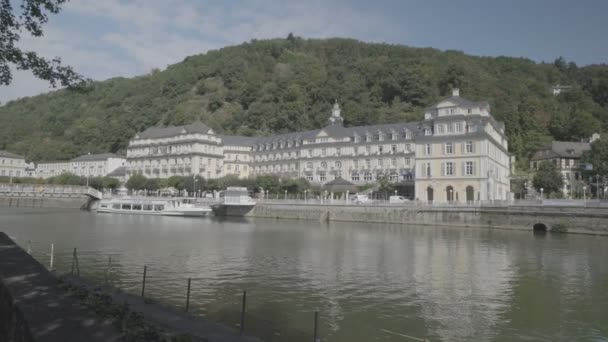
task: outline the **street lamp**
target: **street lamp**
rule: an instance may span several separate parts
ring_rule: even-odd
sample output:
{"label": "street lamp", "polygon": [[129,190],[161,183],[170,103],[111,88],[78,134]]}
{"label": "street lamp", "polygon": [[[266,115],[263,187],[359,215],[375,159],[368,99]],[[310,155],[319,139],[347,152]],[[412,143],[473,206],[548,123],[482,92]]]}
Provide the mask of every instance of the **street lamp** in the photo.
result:
{"label": "street lamp", "polygon": [[542,203],[544,199],[543,196],[544,189],[542,187],[540,188],[541,198],[541,203]]}
{"label": "street lamp", "polygon": [[586,191],[587,187],[585,184],[583,187],[583,197],[585,203],[586,201]]}

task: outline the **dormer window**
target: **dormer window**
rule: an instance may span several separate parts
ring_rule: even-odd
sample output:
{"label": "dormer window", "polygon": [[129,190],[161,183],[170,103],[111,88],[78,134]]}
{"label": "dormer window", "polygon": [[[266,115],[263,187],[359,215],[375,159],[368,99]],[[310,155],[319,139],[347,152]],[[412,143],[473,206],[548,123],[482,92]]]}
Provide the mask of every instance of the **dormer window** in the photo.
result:
{"label": "dormer window", "polygon": [[428,127],[424,128],[424,135],[427,136],[431,136],[432,134],[432,129]]}
{"label": "dormer window", "polygon": [[366,142],[370,142],[371,140],[371,136],[372,135],[368,134],[366,136]]}
{"label": "dormer window", "polygon": [[378,141],[384,141],[384,134],[381,132],[379,132],[378,135]]}
{"label": "dormer window", "polygon": [[394,131],[390,133],[390,139],[393,140],[397,140],[397,135]]}
{"label": "dormer window", "polygon": [[356,134],[353,138],[353,141],[356,143],[360,142],[360,137],[357,135]]}
{"label": "dormer window", "polygon": [[456,113],[456,109],[455,108],[451,108],[453,109],[450,109],[450,113],[452,114]]}
{"label": "dormer window", "polygon": [[436,133],[439,134],[443,134],[444,132],[444,125],[437,125],[436,128]]}
{"label": "dormer window", "polygon": [[453,133],[454,131],[454,125],[452,124],[448,124],[447,127],[447,133]]}
{"label": "dormer window", "polygon": [[187,133],[185,129],[182,128],[181,132],[179,133],[183,134],[186,134]]}

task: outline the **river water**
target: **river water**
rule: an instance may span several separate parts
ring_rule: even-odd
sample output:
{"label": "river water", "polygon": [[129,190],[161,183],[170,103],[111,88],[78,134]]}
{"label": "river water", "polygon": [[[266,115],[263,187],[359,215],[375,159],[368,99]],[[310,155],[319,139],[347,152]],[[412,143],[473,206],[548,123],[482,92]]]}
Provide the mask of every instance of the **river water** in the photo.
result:
{"label": "river water", "polygon": [[69,210],[0,208],[0,231],[5,231],[26,249],[30,239],[31,254],[48,265],[50,243],[54,244],[56,269],[70,271],[72,249],[77,246],[82,275],[103,281],[109,255],[113,258],[111,280],[118,287],[139,294],[143,267],[147,265],[146,295],[169,305],[184,307],[187,277],[192,278],[191,309],[195,314],[237,324],[242,290],[247,290],[248,327],[270,325],[288,331],[312,332],[315,309],[320,313],[320,334],[325,342],[369,341],[415,341],[422,338],[431,341],[608,341],[608,238],[578,235],[536,235],[531,232],[479,229],[256,219],[182,218],[108,214]]}

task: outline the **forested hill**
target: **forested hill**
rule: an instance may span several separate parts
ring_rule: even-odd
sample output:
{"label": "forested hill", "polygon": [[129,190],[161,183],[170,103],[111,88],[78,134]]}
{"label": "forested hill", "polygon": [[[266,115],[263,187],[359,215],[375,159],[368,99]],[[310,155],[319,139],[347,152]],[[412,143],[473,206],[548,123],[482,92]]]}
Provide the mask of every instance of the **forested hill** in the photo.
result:
{"label": "forested hill", "polygon": [[[151,126],[184,124],[200,118],[218,132],[248,135],[261,135],[322,127],[325,123],[335,98],[342,104],[347,126],[417,120],[421,118],[423,109],[447,94],[452,86],[460,87],[462,96],[475,100],[488,100],[497,119],[505,121],[512,151],[519,158],[526,158],[535,147],[552,139],[577,140],[608,127],[608,65],[579,67],[560,59],[550,63],[535,63],[527,59],[502,57],[494,58],[469,56],[460,52],[366,43],[348,39],[310,40],[291,38],[256,41],[189,57],[163,71],[153,70],[150,74],[129,79],[119,78],[95,83],[88,92],[58,91],[10,102],[0,108],[0,148],[25,155],[28,159],[43,160],[70,158],[85,152],[122,152],[135,133]],[[570,92],[554,97],[550,86],[558,84],[573,86]]]}

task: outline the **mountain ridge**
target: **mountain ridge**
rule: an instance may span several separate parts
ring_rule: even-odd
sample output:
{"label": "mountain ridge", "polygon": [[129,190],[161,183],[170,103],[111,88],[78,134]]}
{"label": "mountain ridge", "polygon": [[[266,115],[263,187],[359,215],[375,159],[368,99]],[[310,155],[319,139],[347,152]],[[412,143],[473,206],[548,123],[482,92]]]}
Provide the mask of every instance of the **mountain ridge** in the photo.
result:
{"label": "mountain ridge", "polygon": [[[525,58],[472,56],[460,52],[377,43],[365,43],[351,39],[305,39],[291,36],[287,39],[257,40],[188,57],[164,70],[130,78],[119,77],[97,82],[86,93],[61,90],[9,102],[0,108],[0,148],[25,155],[30,160],[66,159],[88,152],[122,152],[135,134],[149,127],[186,124],[200,119],[219,133],[255,136],[318,128],[325,124],[335,98],[342,106],[346,126],[421,120],[423,109],[448,95],[450,88],[459,87],[464,98],[489,101],[494,118],[505,122],[512,152],[524,161],[535,148],[552,140],[579,140],[608,127],[608,65],[578,67],[559,58],[553,63],[537,63]],[[551,85],[562,84],[572,86],[569,91],[558,96],[552,96]]]}

